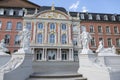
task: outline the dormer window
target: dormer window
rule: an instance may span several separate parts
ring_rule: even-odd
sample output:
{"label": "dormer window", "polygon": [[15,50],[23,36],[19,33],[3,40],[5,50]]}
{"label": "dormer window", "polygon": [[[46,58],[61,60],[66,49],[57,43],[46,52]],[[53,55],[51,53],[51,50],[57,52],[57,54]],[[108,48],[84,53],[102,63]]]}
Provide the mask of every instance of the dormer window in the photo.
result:
{"label": "dormer window", "polygon": [[18,15],[21,16],[23,16],[23,10],[20,10]]}
{"label": "dormer window", "polygon": [[116,20],[114,15],[111,16],[113,22],[114,21]]}
{"label": "dormer window", "polygon": [[14,14],[14,10],[12,8],[9,12],[9,15],[13,16],[12,15]]}
{"label": "dormer window", "polygon": [[100,15],[96,15],[96,20],[100,20]]}
{"label": "dormer window", "polygon": [[108,16],[106,15],[104,15],[104,20],[108,20]]}
{"label": "dormer window", "polygon": [[4,15],[4,9],[0,9],[0,15]]}
{"label": "dormer window", "polygon": [[88,17],[89,20],[92,20],[92,14],[89,14]]}
{"label": "dormer window", "polygon": [[82,14],[80,15],[81,19],[85,19],[84,14]]}

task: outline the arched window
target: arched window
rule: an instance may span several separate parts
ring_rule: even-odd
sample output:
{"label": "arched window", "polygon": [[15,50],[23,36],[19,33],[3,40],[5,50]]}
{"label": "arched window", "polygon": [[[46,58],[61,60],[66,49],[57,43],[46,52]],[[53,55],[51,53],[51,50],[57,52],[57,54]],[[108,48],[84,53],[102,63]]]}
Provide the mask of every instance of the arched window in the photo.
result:
{"label": "arched window", "polygon": [[20,36],[18,34],[17,36],[16,34],[15,39],[14,41],[15,45],[19,45],[20,43],[20,38],[19,40]]}
{"label": "arched window", "polygon": [[38,23],[38,29],[43,29],[43,24],[42,23]]}
{"label": "arched window", "polygon": [[17,22],[16,29],[17,30],[22,30],[22,23],[21,22]]}
{"label": "arched window", "polygon": [[55,25],[56,24],[52,23],[50,25],[50,30],[54,30],[55,29]]}
{"label": "arched window", "polygon": [[0,15],[4,15],[4,9],[0,9]]}
{"label": "arched window", "polygon": [[42,34],[38,34],[37,37],[37,43],[40,43],[41,45],[43,37]]}
{"label": "arched window", "polygon": [[49,39],[50,43],[55,43],[55,35],[54,34],[50,34],[50,41]]}
{"label": "arched window", "polygon": [[61,24],[62,30],[66,30],[66,24],[62,24],[62,26]]}
{"label": "arched window", "polygon": [[62,44],[66,44],[67,43],[66,40],[66,34],[63,34],[61,40],[62,38]]}
{"label": "arched window", "polygon": [[106,15],[104,15],[104,20],[108,20],[108,16]]}
{"label": "arched window", "polygon": [[23,16],[23,12],[24,14],[23,10],[20,10],[18,15],[21,16]]}
{"label": "arched window", "polygon": [[14,10],[12,8],[9,12],[9,15],[13,16],[12,15],[14,14]]}
{"label": "arched window", "polygon": [[100,15],[97,14],[96,16],[96,20],[100,20]]}
{"label": "arched window", "polygon": [[6,35],[5,36],[5,44],[9,44],[10,40],[10,35],[8,34]]}
{"label": "arched window", "polygon": [[113,21],[117,20],[116,19],[114,15],[111,16],[112,20]]}

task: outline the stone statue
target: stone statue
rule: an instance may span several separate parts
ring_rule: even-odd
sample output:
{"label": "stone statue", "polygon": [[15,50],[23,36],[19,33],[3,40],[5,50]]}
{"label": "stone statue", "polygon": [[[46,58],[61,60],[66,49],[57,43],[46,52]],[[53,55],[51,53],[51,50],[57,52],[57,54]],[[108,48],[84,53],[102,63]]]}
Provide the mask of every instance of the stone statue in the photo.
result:
{"label": "stone statue", "polygon": [[81,35],[81,40],[83,48],[84,49],[89,49],[89,43],[92,37],[91,36],[88,32],[84,31],[83,31]]}
{"label": "stone statue", "polygon": [[20,35],[21,47],[24,49],[29,49],[30,45],[31,34],[28,28],[24,27],[23,30],[18,34]]}
{"label": "stone statue", "polygon": [[6,48],[5,41],[3,38],[0,43],[0,52],[7,52],[10,51]]}
{"label": "stone statue", "polygon": [[103,43],[102,39],[99,43],[98,49],[96,51],[97,53],[104,49]]}

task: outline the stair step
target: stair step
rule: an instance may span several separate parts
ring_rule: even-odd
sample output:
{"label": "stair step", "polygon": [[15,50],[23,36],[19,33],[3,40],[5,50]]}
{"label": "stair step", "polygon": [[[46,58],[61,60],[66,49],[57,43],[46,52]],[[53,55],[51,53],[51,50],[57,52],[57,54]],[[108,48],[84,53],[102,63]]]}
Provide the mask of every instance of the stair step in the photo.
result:
{"label": "stair step", "polygon": [[82,78],[84,77],[80,74],[74,73],[72,74],[68,73],[54,74],[43,74],[35,73],[31,75],[28,80],[87,80],[86,78]]}

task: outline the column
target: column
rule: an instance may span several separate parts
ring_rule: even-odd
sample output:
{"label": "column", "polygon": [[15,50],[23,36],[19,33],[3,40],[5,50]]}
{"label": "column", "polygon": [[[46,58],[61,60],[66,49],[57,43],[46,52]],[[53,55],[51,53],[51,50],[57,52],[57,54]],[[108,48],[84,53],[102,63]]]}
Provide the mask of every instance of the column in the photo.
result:
{"label": "column", "polygon": [[57,60],[58,62],[60,58],[59,53],[60,55],[59,51],[60,52],[58,47],[57,52]]}
{"label": "column", "polygon": [[46,62],[47,58],[47,49],[45,47],[44,55],[44,59]]}
{"label": "column", "polygon": [[45,29],[45,32],[44,35],[45,33],[44,40],[45,45],[47,42],[47,35],[48,35],[47,33],[48,29],[47,31],[48,25],[47,21],[46,23],[45,21],[45,27],[44,25]]}
{"label": "column", "polygon": [[42,59],[44,62],[45,58],[44,57],[45,53],[45,49],[43,47]]}
{"label": "column", "polygon": [[74,56],[73,47],[71,50],[71,60],[74,61]]}
{"label": "column", "polygon": [[36,56],[35,58],[36,55],[33,47],[31,50],[31,51],[33,55],[33,61],[35,61],[35,60]]}
{"label": "column", "polygon": [[73,58],[73,49],[70,48],[69,51],[69,60],[71,61],[75,60]]}
{"label": "column", "polygon": [[61,49],[60,47],[59,59],[61,62]]}

